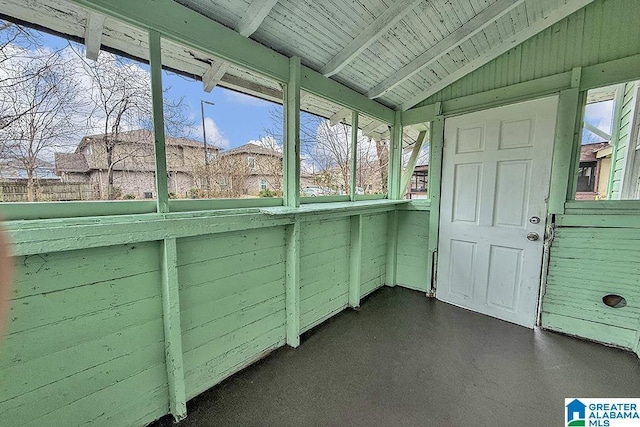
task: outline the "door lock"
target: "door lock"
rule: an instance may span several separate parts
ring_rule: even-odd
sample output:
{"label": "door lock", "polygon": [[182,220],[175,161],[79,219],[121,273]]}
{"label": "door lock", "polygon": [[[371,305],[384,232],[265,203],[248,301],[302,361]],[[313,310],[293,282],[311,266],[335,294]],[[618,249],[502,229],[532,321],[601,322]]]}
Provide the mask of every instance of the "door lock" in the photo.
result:
{"label": "door lock", "polygon": [[529,223],[535,224],[539,224],[540,222],[540,218],[536,216],[532,216],[529,221],[531,222]]}
{"label": "door lock", "polygon": [[526,236],[529,241],[535,241],[539,240],[540,237],[538,233],[534,232],[530,232],[526,234],[528,235]]}

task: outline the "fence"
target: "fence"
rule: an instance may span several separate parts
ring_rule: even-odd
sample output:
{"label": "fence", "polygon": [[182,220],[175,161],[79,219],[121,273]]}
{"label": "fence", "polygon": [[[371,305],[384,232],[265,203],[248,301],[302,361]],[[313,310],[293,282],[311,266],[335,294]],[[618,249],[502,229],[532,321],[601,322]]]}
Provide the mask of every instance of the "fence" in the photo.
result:
{"label": "fence", "polygon": [[[64,183],[57,181],[37,181],[34,190],[34,197],[35,201],[67,201],[90,200],[95,200],[100,198],[99,189],[91,183]],[[0,181],[0,201],[5,202],[24,202],[28,201],[26,180],[20,180],[18,181]]]}

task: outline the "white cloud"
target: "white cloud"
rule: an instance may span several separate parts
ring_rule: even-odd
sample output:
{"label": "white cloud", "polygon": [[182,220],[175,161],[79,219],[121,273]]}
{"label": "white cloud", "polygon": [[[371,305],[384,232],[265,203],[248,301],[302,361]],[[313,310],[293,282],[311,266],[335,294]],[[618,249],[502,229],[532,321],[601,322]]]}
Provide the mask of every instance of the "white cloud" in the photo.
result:
{"label": "white cloud", "polygon": [[[222,133],[213,119],[209,117],[205,117],[205,127],[207,142],[208,144],[212,144],[222,148],[228,148],[230,144],[229,140]],[[202,124],[200,124],[193,130],[192,134],[202,136]]]}
{"label": "white cloud", "polygon": [[585,121],[610,134],[613,108],[613,102],[611,99],[610,101],[606,101],[588,104],[585,109]]}
{"label": "white cloud", "polygon": [[276,139],[271,136],[264,136],[257,140],[252,140],[248,141],[248,143],[264,147],[264,148],[274,150],[282,153],[282,146],[278,143]]}

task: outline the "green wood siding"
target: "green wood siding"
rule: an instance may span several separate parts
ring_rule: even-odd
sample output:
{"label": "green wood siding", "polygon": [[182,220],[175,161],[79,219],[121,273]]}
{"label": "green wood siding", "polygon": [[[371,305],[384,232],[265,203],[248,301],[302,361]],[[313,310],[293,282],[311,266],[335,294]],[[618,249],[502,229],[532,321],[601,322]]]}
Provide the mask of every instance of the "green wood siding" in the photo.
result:
{"label": "green wood siding", "polygon": [[11,309],[9,330],[0,350],[0,411],[8,425],[76,425],[87,423],[99,425],[141,424],[168,412],[168,394],[165,363],[160,283],[160,246],[157,241],[139,244],[31,255],[16,258],[17,274]]}
{"label": "green wood siding", "polygon": [[625,83],[623,98],[621,102],[619,120],[614,125],[615,128],[614,135],[615,140],[611,141],[615,151],[613,155],[614,161],[614,165],[611,170],[612,175],[611,180],[612,184],[611,189],[610,199],[615,200],[623,198],[622,192],[622,188],[629,156],[630,143],[632,135],[633,118],[635,114],[636,103],[637,87],[635,82]]}
{"label": "green wood siding", "polygon": [[284,226],[271,228],[224,233],[179,239],[177,244],[182,340],[187,398],[192,398],[251,362],[256,356],[283,344],[285,335],[284,240]]}
{"label": "green wood siding", "polygon": [[[631,349],[636,349],[638,331],[640,327],[640,288],[637,283],[640,272],[640,224],[633,226],[616,226],[612,215],[594,214],[561,216],[551,250],[548,278],[542,305],[542,323],[545,328]],[[602,301],[602,297],[608,294],[618,294],[625,297],[628,306],[616,309],[606,306]],[[564,226],[563,224],[583,224],[579,226]]]}
{"label": "green wood siding", "polygon": [[352,223],[361,223],[362,247],[360,261],[362,296],[382,286],[386,277],[388,217],[396,205],[361,201],[331,214],[306,208],[296,215],[268,215],[249,210],[171,214],[161,218],[154,214],[5,223],[15,243],[17,274],[7,334],[0,348],[0,411],[12,425],[143,425],[168,413],[170,400],[165,345],[165,322],[163,311],[163,239],[176,239],[177,267],[167,285],[179,287],[179,317],[184,379],[177,377],[174,385],[190,399],[286,342],[286,292],[287,228],[300,228],[299,256],[300,272],[300,326],[305,331],[347,307],[351,264]]}
{"label": "green wood siding", "polygon": [[307,330],[345,308],[348,303],[349,277],[350,222],[348,218],[303,223],[301,230],[300,267],[300,326],[302,331]]}
{"label": "green wood siding", "polygon": [[387,247],[388,213],[368,215],[362,215],[363,229],[363,239],[361,261],[362,268],[361,273],[361,296],[365,296],[384,285],[386,277]]}
{"label": "green wood siding", "polygon": [[397,280],[398,285],[413,289],[424,291],[428,291],[430,287],[430,282],[428,276],[428,267],[431,261],[429,259],[429,211],[399,211],[398,239]]}
{"label": "green wood siding", "polygon": [[420,105],[427,105],[435,102],[448,100],[570,71],[575,67],[597,64],[633,55],[640,54],[640,26],[635,24],[636,17],[640,15],[640,3],[635,0],[599,0],[559,22],[425,100]]}

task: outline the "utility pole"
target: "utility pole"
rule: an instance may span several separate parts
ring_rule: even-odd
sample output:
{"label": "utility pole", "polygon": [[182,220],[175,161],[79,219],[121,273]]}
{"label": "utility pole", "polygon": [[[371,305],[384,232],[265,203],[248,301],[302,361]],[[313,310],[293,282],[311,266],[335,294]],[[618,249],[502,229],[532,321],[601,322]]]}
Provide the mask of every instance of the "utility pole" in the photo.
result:
{"label": "utility pole", "polygon": [[209,165],[208,145],[207,143],[205,123],[204,106],[205,103],[213,106],[215,104],[209,101],[201,100],[201,109],[202,127],[204,147],[205,172],[206,180],[207,197],[210,198],[210,186]]}

